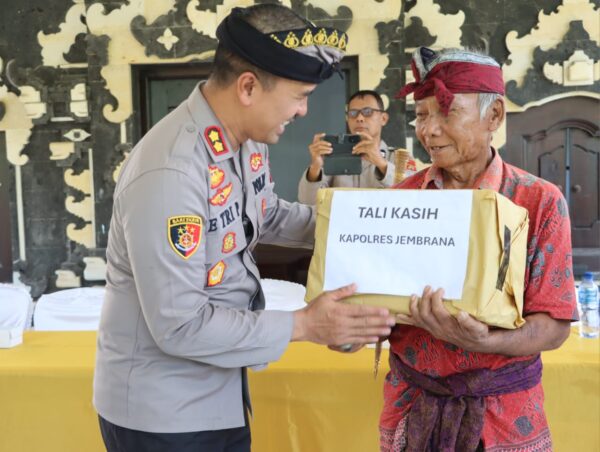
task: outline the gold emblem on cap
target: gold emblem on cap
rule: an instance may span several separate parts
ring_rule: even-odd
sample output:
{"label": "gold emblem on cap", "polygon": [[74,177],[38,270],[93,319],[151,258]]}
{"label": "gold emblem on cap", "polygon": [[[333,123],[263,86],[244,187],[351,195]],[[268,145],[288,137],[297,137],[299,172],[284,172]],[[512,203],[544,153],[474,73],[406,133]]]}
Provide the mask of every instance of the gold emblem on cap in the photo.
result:
{"label": "gold emblem on cap", "polygon": [[302,45],[305,46],[309,46],[313,45],[313,37],[312,33],[310,29],[306,29],[306,30],[301,40]]}
{"label": "gold emblem on cap", "polygon": [[334,30],[328,38],[327,42],[329,46],[335,47],[337,46],[339,39],[337,30]]}
{"label": "gold emblem on cap", "polygon": [[325,29],[321,28],[318,32],[314,37],[314,42],[318,45],[322,45],[326,44],[327,40],[327,33]]}
{"label": "gold emblem on cap", "polygon": [[292,49],[297,48],[300,43],[299,39],[298,38],[295,34],[294,32],[289,32],[283,44],[287,47]]}
{"label": "gold emblem on cap", "polygon": [[[340,32],[334,29],[328,30],[322,27],[314,34],[315,29],[305,28],[307,29],[279,33],[279,35],[272,33],[268,37],[290,49],[296,49],[300,47],[306,47],[316,45],[328,46],[342,50],[346,49],[348,37],[346,33]],[[301,38],[299,33],[302,33]]]}

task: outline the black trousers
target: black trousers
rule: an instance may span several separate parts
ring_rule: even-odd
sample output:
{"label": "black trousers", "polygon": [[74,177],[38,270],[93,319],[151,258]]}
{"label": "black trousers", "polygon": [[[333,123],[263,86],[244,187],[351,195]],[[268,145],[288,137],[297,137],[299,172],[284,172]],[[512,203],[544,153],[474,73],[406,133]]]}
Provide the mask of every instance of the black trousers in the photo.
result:
{"label": "black trousers", "polygon": [[100,429],[107,452],[250,452],[251,438],[250,431],[247,421],[244,427],[210,431],[175,433],[153,433],[129,429],[113,424],[99,416]]}

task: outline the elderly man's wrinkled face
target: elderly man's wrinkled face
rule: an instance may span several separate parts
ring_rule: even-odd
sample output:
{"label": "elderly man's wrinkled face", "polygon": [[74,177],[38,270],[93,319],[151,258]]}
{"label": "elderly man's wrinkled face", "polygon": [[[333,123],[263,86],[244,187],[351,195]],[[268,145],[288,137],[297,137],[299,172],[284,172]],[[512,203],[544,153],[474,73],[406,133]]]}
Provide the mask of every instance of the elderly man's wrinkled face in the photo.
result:
{"label": "elderly man's wrinkled face", "polygon": [[484,120],[480,119],[477,93],[456,94],[447,117],[442,112],[436,98],[432,96],[416,101],[416,135],[430,156],[433,164],[442,169],[455,169],[466,163],[480,160],[484,162],[488,159],[492,132],[498,127],[491,125],[490,116],[494,114],[489,111]]}

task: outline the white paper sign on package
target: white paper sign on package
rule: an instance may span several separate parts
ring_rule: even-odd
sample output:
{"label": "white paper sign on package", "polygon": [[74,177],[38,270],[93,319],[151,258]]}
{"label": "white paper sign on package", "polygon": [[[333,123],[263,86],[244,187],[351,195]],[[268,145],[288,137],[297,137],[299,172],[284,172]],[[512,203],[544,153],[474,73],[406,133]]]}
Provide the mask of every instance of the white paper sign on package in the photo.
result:
{"label": "white paper sign on package", "polygon": [[353,282],[357,284],[357,292],[390,295],[403,295],[420,294],[426,285],[445,289],[445,298],[461,299],[467,264],[472,203],[472,190],[373,190],[369,191],[336,191],[333,195],[325,261],[324,290],[330,290]]}

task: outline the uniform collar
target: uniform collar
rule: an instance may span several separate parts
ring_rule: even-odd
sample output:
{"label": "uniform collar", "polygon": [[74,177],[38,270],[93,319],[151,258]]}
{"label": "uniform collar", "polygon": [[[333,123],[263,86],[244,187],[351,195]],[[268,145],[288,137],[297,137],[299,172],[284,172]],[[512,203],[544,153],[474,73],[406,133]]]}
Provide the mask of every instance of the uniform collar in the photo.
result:
{"label": "uniform collar", "polygon": [[[500,189],[502,181],[502,160],[498,152],[492,147],[493,156],[492,160],[481,176],[480,176],[471,189],[488,189],[496,191]],[[432,184],[439,189],[443,189],[443,177],[442,170],[436,166],[432,165],[427,171],[421,188],[426,188]]]}
{"label": "uniform collar", "polygon": [[199,128],[199,134],[208,153],[214,162],[220,162],[233,157],[235,152],[227,138],[224,127],[216,117],[202,93],[200,87],[205,82],[199,82],[187,99],[187,106],[193,120]]}

